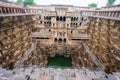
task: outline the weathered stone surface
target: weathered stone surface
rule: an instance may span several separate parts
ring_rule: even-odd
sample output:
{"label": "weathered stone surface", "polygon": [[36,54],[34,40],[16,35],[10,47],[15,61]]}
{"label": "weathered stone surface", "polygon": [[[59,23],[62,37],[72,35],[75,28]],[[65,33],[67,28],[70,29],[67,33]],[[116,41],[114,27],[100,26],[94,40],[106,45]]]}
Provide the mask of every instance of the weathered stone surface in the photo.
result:
{"label": "weathered stone surface", "polygon": [[25,51],[31,46],[31,42],[32,42],[30,37],[30,33],[31,33],[33,27],[34,27],[33,23],[34,25],[34,22],[32,18],[32,16],[18,16],[14,17],[5,17],[1,19],[0,34],[0,42],[3,44],[2,49],[3,54],[1,54],[0,59],[0,63],[1,63],[3,67],[8,67],[9,69],[10,65],[14,66],[15,62],[17,62],[18,59],[22,57],[23,54],[24,56]]}
{"label": "weathered stone surface", "polygon": [[[46,66],[48,61],[47,62],[48,57],[53,57],[56,55],[63,55],[66,57],[71,57],[72,59],[72,64],[74,68],[86,67],[95,68],[99,66],[96,62],[100,61],[99,62],[105,69],[105,71],[109,73],[115,71],[120,71],[120,31],[119,6],[113,6],[119,8],[118,10],[111,10],[110,6],[107,13],[103,14],[105,9],[101,8],[97,13],[95,9],[88,8],[84,8],[76,7],[69,5],[68,6],[62,5],[42,6],[31,6],[24,8],[23,6],[12,3],[11,2],[12,6],[10,9],[10,4],[9,2],[7,7],[5,7],[7,3],[2,2],[0,1],[0,13],[0,63],[3,67],[11,69],[13,68],[15,64],[19,64],[20,63],[26,65],[35,65]],[[34,43],[35,43],[36,47],[33,46],[35,50],[31,49],[31,48]],[[89,48],[85,48],[84,44],[82,43],[88,43],[85,45]],[[92,57],[90,53],[93,53],[94,57],[95,58]],[[115,16],[115,11],[116,11],[116,15]],[[90,48],[90,50],[86,49]],[[23,59],[21,62],[19,61]],[[54,6],[55,8],[52,7]]]}
{"label": "weathered stone surface", "polygon": [[[120,26],[120,21],[114,20],[104,19],[90,18],[90,21],[88,23],[88,27],[87,32],[91,38],[88,43],[88,45],[92,51],[96,56],[99,60],[104,66],[107,70],[108,67],[110,72],[115,71],[120,71],[120,28],[119,24]],[[98,24],[100,25],[97,25]]]}

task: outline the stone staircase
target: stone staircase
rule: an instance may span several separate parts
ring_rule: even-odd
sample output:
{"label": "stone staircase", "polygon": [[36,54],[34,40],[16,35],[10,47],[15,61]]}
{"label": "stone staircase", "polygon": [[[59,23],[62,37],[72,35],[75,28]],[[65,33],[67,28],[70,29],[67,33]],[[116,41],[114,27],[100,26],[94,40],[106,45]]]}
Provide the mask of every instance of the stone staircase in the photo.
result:
{"label": "stone staircase", "polygon": [[0,69],[0,80],[90,80],[100,78],[105,78],[105,77],[106,73],[105,75],[104,71],[100,71],[87,69],[86,68],[78,69],[69,69],[53,68],[40,68],[37,66],[38,67],[34,66],[30,66],[32,67],[16,67],[16,68],[12,70],[8,70],[1,68]]}
{"label": "stone staircase", "polygon": [[86,68],[76,69],[72,69],[68,68],[70,69],[64,68],[66,69],[56,68],[40,68],[37,66],[28,66],[22,67],[24,66],[20,66],[16,67],[16,68],[12,70],[8,70],[1,68],[0,69],[0,80],[120,80],[120,72],[113,73],[111,74],[107,74],[103,71],[90,69]]}

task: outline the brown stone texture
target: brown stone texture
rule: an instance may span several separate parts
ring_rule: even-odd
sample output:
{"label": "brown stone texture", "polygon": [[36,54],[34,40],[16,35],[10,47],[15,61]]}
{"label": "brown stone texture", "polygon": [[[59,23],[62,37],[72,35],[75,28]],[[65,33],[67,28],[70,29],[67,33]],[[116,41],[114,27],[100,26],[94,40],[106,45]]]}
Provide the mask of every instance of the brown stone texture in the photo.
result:
{"label": "brown stone texture", "polygon": [[1,63],[3,67],[9,67],[11,63],[12,64],[16,64],[14,63],[18,61],[16,60],[19,60],[24,54],[27,49],[29,49],[29,48],[31,45],[32,41],[30,37],[30,34],[34,26],[33,24],[34,24],[33,18],[32,18],[33,16],[8,16],[10,17],[6,17],[0,18],[0,42],[3,44],[2,49],[3,54],[1,54],[0,59],[0,65]]}
{"label": "brown stone texture", "polygon": [[109,71],[113,72],[114,71],[120,71],[120,59],[119,61],[120,57],[120,21],[114,20],[105,19],[99,18],[91,18],[93,17],[89,18],[88,27],[87,32],[91,38],[88,43],[88,45],[93,53],[94,53],[101,63],[104,65],[105,69],[108,69],[109,67]]}

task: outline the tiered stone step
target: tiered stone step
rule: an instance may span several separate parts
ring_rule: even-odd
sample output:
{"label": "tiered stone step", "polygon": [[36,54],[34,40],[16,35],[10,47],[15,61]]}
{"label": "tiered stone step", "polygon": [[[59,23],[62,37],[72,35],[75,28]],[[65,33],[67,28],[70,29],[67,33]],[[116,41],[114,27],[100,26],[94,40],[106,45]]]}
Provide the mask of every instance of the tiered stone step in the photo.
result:
{"label": "tiered stone step", "polygon": [[[52,68],[41,68],[34,66],[30,67],[18,67],[13,70],[8,70],[1,68],[0,69],[0,80],[120,80],[120,75],[119,71],[118,73],[115,73],[106,75],[105,72],[103,71],[91,70],[86,68],[78,69],[68,69]],[[106,79],[105,74],[107,77]]]}
{"label": "tiered stone step", "polygon": [[105,73],[102,71],[98,71],[86,69],[64,69],[56,68],[58,69],[52,68],[46,68],[30,67],[23,68],[19,67],[21,68],[16,68],[13,70],[12,71],[4,69],[1,68],[0,71],[1,71],[0,74],[0,80],[5,80],[5,78],[8,80],[30,80],[28,79],[33,80],[92,80],[94,78],[99,78],[103,77],[103,78],[105,77]]}

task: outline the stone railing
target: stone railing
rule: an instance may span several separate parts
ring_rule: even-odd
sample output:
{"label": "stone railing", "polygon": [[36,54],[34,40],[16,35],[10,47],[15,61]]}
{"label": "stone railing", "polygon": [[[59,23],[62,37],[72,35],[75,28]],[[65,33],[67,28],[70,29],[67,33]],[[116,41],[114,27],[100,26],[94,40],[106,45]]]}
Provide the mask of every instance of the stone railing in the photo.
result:
{"label": "stone railing", "polygon": [[101,8],[97,10],[98,9],[94,10],[83,10],[81,11],[83,16],[87,16],[96,17],[109,19],[120,20],[120,5],[115,5],[117,6],[105,7]]}
{"label": "stone railing", "polygon": [[[20,5],[15,3],[11,3],[11,2],[2,2],[2,1],[0,1],[0,16],[6,16],[7,14],[8,16],[13,16],[13,15],[16,15],[17,16],[16,14],[18,14],[18,15],[23,15],[23,14],[26,14],[29,15],[29,14],[38,14],[40,10],[39,9],[37,6],[27,6],[27,7],[25,7],[23,5]],[[13,15],[10,15],[10,14],[13,14]],[[9,14],[9,15],[8,14]]]}
{"label": "stone railing", "polygon": [[115,10],[120,10],[120,5],[116,5],[114,6],[106,7],[102,7],[101,10],[106,10],[104,11],[108,10],[106,11],[110,10],[115,11],[113,10],[117,11]]}
{"label": "stone railing", "polygon": [[[41,7],[39,6],[29,6],[25,7],[22,5],[21,5],[14,3],[8,2],[4,2],[0,1],[0,17],[2,15],[3,16],[7,14],[15,14],[13,15],[17,14],[21,15],[22,14],[28,14],[26,15],[33,14],[39,14],[41,9]],[[115,5],[117,6],[103,7],[99,9],[87,8],[82,8],[81,6],[80,10],[81,8],[80,13],[81,14],[85,16],[99,17],[104,18],[111,19],[120,20],[120,5]],[[12,15],[7,15],[10,16]]]}
{"label": "stone railing", "polygon": [[47,39],[52,38],[52,37],[51,33],[47,33],[46,31],[46,33],[40,32],[36,32],[32,34],[31,37],[34,38],[43,39]]}
{"label": "stone railing", "polygon": [[69,35],[69,39],[76,40],[89,40],[90,39],[88,35],[86,34],[78,34],[74,35]]}

